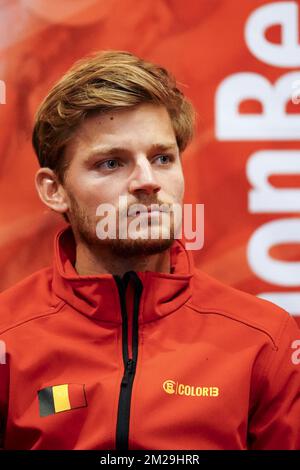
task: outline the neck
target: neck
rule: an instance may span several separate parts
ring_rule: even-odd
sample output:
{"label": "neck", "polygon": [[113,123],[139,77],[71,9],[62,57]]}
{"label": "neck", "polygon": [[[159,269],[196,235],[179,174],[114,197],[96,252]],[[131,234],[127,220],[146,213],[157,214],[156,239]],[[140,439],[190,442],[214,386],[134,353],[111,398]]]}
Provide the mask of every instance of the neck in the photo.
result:
{"label": "neck", "polygon": [[102,250],[97,247],[96,253],[91,247],[79,242],[76,246],[76,258],[75,269],[79,275],[90,275],[107,274],[122,275],[126,272],[131,270],[136,271],[150,271],[166,273],[170,273],[170,250],[168,249],[161,253],[145,256],[139,256],[127,258],[119,257],[112,253],[105,246]]}

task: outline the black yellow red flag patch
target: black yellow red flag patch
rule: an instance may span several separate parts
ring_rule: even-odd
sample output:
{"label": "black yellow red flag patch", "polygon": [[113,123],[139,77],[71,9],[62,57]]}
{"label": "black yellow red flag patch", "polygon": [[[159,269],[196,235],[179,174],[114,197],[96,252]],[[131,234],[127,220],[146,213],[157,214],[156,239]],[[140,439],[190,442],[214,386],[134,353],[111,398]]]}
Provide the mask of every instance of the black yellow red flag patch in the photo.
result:
{"label": "black yellow red flag patch", "polygon": [[38,391],[39,407],[40,416],[42,417],[57,413],[87,406],[86,396],[85,393],[85,389],[83,384],[64,384],[60,385],[56,385],[47,387],[42,389]]}

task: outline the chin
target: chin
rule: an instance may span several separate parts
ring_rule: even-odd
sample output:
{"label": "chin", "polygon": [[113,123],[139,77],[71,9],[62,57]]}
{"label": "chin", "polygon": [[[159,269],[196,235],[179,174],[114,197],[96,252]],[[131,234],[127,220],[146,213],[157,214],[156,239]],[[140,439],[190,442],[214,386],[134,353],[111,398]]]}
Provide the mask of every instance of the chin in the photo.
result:
{"label": "chin", "polygon": [[128,239],[124,240],[114,240],[108,244],[110,248],[112,253],[119,257],[128,258],[133,257],[144,256],[148,256],[158,254],[163,252],[169,249],[172,245],[174,240],[172,237],[168,239],[157,239],[147,240],[143,239],[129,240]]}

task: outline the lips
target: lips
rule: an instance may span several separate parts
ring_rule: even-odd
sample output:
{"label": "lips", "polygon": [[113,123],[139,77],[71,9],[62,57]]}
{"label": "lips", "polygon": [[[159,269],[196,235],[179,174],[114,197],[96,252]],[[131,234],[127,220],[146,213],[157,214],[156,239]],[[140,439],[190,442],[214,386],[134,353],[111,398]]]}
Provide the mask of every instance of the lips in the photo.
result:
{"label": "lips", "polygon": [[152,215],[161,214],[162,212],[163,211],[155,210],[147,210],[149,211],[145,211],[137,212],[136,216],[137,215],[143,214],[148,215]]}
{"label": "lips", "polygon": [[136,216],[141,214],[142,213],[150,214],[167,213],[169,212],[169,209],[167,205],[162,205],[162,207],[155,208],[151,208],[151,206],[147,207],[146,206],[140,210],[134,210],[134,205],[129,208],[128,213],[129,216],[133,215]]}
{"label": "lips", "polygon": [[134,211],[134,213],[132,214],[128,214],[131,215],[137,216],[142,214],[146,216],[155,215],[161,214],[163,212],[159,210],[150,210],[152,209],[145,211]]}

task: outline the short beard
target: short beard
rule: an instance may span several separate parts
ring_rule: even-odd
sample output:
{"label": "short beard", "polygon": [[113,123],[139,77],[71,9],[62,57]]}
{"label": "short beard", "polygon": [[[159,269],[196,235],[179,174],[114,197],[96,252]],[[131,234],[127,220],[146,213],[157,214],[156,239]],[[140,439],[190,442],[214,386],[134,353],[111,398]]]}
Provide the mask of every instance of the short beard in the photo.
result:
{"label": "short beard", "polygon": [[166,238],[130,239],[111,238],[101,239],[97,237],[96,230],[96,220],[88,216],[84,210],[80,207],[72,194],[68,192],[68,195],[71,203],[71,207],[68,216],[76,239],[80,240],[85,245],[92,249],[96,252],[100,252],[104,250],[113,256],[125,259],[151,256],[168,250],[172,245],[175,239],[174,232],[174,228],[173,224],[170,224],[170,237]]}

